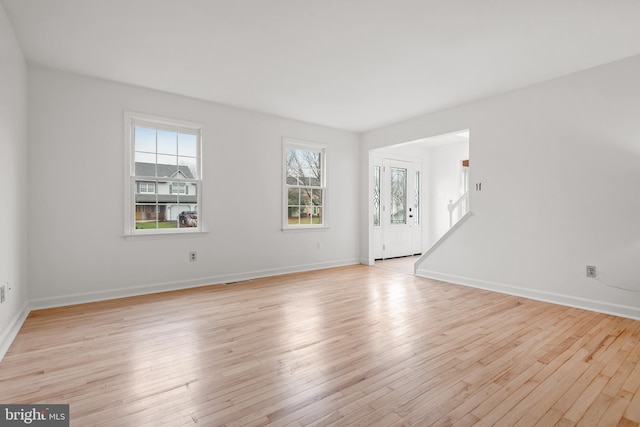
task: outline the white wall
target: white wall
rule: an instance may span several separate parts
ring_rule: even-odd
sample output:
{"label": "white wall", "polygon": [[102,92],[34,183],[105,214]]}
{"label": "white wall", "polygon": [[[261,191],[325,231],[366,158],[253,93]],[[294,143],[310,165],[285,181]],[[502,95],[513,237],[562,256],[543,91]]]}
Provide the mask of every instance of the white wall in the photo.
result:
{"label": "white wall", "polygon": [[[640,180],[640,55],[631,58],[441,112],[420,117],[362,135],[361,156],[365,156],[369,149],[469,128],[471,132],[470,157],[471,208],[474,214],[419,266],[419,274],[475,286],[640,318],[640,293],[611,288],[600,281],[585,278],[586,264],[597,266],[602,282],[640,291],[640,224],[636,216],[640,209],[640,196],[635,186]],[[366,257],[369,250],[368,236],[361,232],[361,257]],[[474,191],[477,182],[482,182],[482,192]],[[360,206],[367,206],[362,197]]]}
{"label": "white wall", "polygon": [[27,249],[26,245],[27,233],[27,200],[26,196],[27,168],[26,156],[27,144],[27,76],[25,60],[3,8],[0,4],[0,180],[3,184],[0,212],[0,285],[6,285],[7,281],[11,290],[6,293],[7,300],[0,305],[0,360],[6,351],[16,332],[27,312]]}
{"label": "white wall", "polygon": [[469,158],[469,142],[457,142],[434,146],[427,149],[428,167],[428,179],[429,195],[427,206],[429,211],[427,222],[429,226],[427,248],[434,244],[449,228],[449,215],[448,206],[450,199],[454,202],[462,195],[461,188],[461,161]]}
{"label": "white wall", "polygon": [[[29,66],[30,141],[29,152],[29,240],[30,300],[35,307],[57,305],[156,290],[223,282],[293,271],[356,263],[358,259],[358,136],[351,133],[291,120],[246,111],[197,100],[37,67]],[[200,217],[206,222],[209,232],[203,235],[154,238],[123,238],[123,110],[127,110],[203,123],[203,204]],[[328,230],[281,232],[282,168],[282,137],[328,144]],[[189,251],[198,251],[198,262],[188,262]]]}

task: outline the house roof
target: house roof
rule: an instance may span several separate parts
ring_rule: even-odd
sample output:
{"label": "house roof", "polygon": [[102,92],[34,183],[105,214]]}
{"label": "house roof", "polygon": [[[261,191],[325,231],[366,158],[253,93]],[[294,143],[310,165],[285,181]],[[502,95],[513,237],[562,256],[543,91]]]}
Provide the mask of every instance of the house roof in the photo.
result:
{"label": "house roof", "polygon": [[135,164],[135,175],[140,176],[158,177],[167,178],[173,178],[180,173],[187,179],[193,179],[195,178],[188,166],[181,165],[181,166],[147,163],[137,162]]}

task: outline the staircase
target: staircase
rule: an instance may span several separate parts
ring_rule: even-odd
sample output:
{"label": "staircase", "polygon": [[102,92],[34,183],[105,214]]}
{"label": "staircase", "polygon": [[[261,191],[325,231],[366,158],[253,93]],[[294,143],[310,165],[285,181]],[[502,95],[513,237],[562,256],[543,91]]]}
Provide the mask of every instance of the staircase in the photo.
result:
{"label": "staircase", "polygon": [[453,200],[449,200],[448,208],[449,214],[449,228],[450,228],[469,212],[469,192],[468,190],[460,196],[454,203]]}

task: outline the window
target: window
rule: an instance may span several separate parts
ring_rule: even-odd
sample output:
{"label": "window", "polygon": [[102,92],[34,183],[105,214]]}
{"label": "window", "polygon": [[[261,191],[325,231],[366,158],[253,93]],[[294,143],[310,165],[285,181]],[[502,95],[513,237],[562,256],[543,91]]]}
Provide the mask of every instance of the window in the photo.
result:
{"label": "window", "polygon": [[381,166],[374,166],[374,174],[373,178],[374,182],[373,195],[373,223],[374,227],[380,227],[380,213],[381,208],[380,201],[380,183],[381,175],[380,177]]}
{"label": "window", "polygon": [[202,231],[202,225],[198,218],[201,193],[201,126],[190,123],[127,112],[125,116],[126,130],[126,168],[127,172],[125,195],[125,234],[151,234]]}
{"label": "window", "polygon": [[138,182],[138,193],[155,193],[155,182]]}
{"label": "window", "polygon": [[284,208],[283,229],[308,228],[326,227],[326,158],[324,145],[285,139],[283,143],[284,167],[284,196],[285,204]]}
{"label": "window", "polygon": [[184,183],[173,182],[171,186],[171,193],[174,194],[187,194],[188,192],[188,188],[186,184]]}

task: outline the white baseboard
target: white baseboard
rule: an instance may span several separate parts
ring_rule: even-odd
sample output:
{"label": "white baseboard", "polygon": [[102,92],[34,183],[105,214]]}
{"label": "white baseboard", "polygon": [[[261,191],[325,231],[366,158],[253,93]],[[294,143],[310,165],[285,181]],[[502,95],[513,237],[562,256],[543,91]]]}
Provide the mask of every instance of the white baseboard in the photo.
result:
{"label": "white baseboard", "polygon": [[0,362],[4,357],[25,321],[31,310],[30,309],[28,301],[26,301],[20,311],[18,311],[10,323],[9,326],[0,337]]}
{"label": "white baseboard", "polygon": [[640,308],[598,301],[572,296],[518,287],[510,285],[447,274],[425,270],[419,270],[415,272],[417,276],[448,282],[455,284],[487,290],[526,298],[561,305],[638,320],[640,320]]}
{"label": "white baseboard", "polygon": [[69,294],[60,296],[31,299],[29,303],[32,310],[65,306],[134,296],[199,287],[210,285],[237,282],[285,274],[294,273],[359,264],[359,260],[355,259],[335,261],[270,269],[200,278],[183,281],[176,281],[159,283],[130,287],[123,287],[100,291]]}

